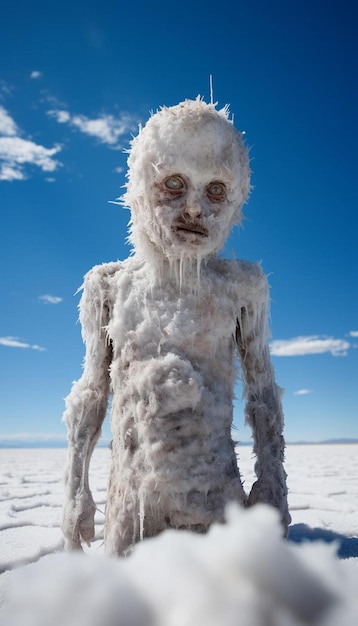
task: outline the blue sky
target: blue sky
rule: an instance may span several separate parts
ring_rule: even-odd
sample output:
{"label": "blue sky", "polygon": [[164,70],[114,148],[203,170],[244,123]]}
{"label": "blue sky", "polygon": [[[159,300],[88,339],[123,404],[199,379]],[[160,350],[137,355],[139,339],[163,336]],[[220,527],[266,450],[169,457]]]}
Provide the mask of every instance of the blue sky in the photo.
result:
{"label": "blue sky", "polygon": [[[72,380],[79,378],[84,351],[77,319],[78,296],[74,296],[85,272],[94,264],[128,257],[129,249],[125,242],[129,212],[109,202],[121,194],[126,166],[125,149],[139,122],[145,122],[151,110],[201,95],[210,100],[209,75],[213,74],[214,98],[222,106],[229,102],[237,128],[245,131],[251,157],[253,187],[243,228],[232,233],[224,254],[262,262],[271,284],[272,357],[278,383],[285,389],[286,440],[358,437],[358,331],[356,174],[357,170],[357,79],[356,8],[351,2],[329,3],[323,1],[281,2],[228,0],[222,10],[201,0],[190,3],[97,1],[52,3],[20,1],[3,7],[0,24],[0,188],[1,223],[0,348],[0,439],[21,433],[23,438],[65,434],[61,416]],[[234,413],[238,439],[247,440],[251,432],[243,426],[243,404],[238,400]]]}

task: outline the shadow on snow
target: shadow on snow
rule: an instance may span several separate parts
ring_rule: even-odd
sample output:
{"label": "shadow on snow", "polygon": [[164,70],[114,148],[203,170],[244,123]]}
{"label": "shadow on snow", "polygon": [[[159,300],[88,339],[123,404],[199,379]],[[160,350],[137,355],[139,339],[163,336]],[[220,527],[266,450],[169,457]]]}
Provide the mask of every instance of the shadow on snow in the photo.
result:
{"label": "shadow on snow", "polygon": [[348,537],[332,531],[320,528],[311,528],[302,522],[289,527],[288,540],[294,543],[297,543],[321,541],[328,543],[337,542],[337,556],[342,559],[358,557],[358,538],[354,537]]}

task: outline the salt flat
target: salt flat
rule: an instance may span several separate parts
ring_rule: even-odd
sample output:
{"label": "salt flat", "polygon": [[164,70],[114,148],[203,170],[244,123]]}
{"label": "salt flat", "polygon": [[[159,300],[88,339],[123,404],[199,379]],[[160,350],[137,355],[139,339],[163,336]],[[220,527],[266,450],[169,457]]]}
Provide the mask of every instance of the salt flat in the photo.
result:
{"label": "salt flat", "polygon": [[[63,541],[60,527],[63,496],[62,479],[66,456],[66,449],[1,449],[0,457],[0,598],[14,574],[28,564],[47,561],[49,556],[62,551]],[[358,581],[358,493],[358,444],[334,444],[330,445],[291,445],[287,447],[285,468],[288,474],[289,502],[292,519],[289,536],[289,545],[309,541],[318,545],[318,539],[327,543],[335,541],[332,550],[345,560],[341,562],[343,569],[353,572]],[[96,516],[96,542],[84,551],[96,556],[103,554],[103,529],[107,474],[110,451],[101,447],[94,452],[90,472],[90,485],[98,508]],[[243,446],[238,448],[239,464],[247,491],[254,479],[252,451],[250,447]]]}
{"label": "salt flat", "polygon": [[[19,564],[32,562],[44,555],[62,549],[63,542],[60,528],[63,497],[63,486],[62,479],[66,456],[66,449],[2,449],[0,453],[0,573],[8,570]],[[358,538],[358,444],[336,444],[326,445],[287,445],[285,466],[288,474],[289,502],[292,519],[290,534],[297,539],[299,534],[307,539],[315,533],[329,539],[329,532],[349,538]],[[96,518],[96,541],[88,552],[103,552],[101,541],[103,529],[107,474],[110,452],[107,448],[100,448],[94,451],[90,472],[90,483],[95,501],[98,507]],[[238,447],[239,464],[247,491],[254,480],[253,458],[250,446]],[[351,550],[345,557],[358,557],[358,539],[351,542]]]}

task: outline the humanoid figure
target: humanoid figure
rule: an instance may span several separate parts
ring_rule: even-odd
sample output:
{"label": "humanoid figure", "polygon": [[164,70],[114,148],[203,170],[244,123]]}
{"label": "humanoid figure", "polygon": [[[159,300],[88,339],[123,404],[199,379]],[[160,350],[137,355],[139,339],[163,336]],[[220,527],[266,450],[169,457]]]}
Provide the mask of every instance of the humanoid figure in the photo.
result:
{"label": "humanoid figure", "polygon": [[[124,554],[141,538],[154,535],[169,527],[205,532],[213,521],[224,521],[225,504],[233,500],[244,506],[262,501],[279,508],[285,530],[290,520],[287,505],[286,475],[283,468],[284,447],[281,390],[276,386],[268,348],[268,285],[259,264],[224,260],[218,256],[233,225],[239,223],[250,186],[248,156],[241,136],[228,117],[228,112],[198,99],[157,111],[133,140],[129,155],[127,188],[122,202],[131,209],[130,239],[134,254],[124,261],[96,266],[86,275],[80,305],[80,318],[86,351],[83,374],[67,396],[65,418],[68,428],[68,454],[63,529],[68,549],[81,549],[81,542],[93,541],[95,506],[87,479],[91,454],[100,435],[109,397],[112,393],[111,426],[113,436],[105,521],[105,547],[107,554]],[[244,492],[231,433],[237,355],[240,362],[246,400],[246,418],[253,432],[257,479],[248,495]]]}

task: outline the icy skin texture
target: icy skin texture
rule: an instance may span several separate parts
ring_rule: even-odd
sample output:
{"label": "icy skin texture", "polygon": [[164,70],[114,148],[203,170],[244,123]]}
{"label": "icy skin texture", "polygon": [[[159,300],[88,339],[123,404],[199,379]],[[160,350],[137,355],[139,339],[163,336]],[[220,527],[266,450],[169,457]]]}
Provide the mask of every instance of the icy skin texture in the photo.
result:
{"label": "icy skin texture", "polygon": [[[68,426],[69,442],[63,527],[68,549],[80,549],[82,541],[91,542],[94,534],[94,505],[88,482],[89,460],[100,433],[110,393],[112,397],[111,424],[113,438],[105,528],[105,543],[107,554],[124,554],[140,539],[157,534],[166,527],[187,528],[204,533],[213,522],[223,521],[226,503],[236,501],[242,505],[266,502],[278,507],[285,529],[289,522],[283,455],[284,450],[282,409],[267,346],[268,288],[266,278],[257,264],[222,260],[215,254],[223,245],[232,225],[241,219],[241,208],[249,190],[248,158],[241,137],[223,112],[199,100],[186,102],[155,114],[131,145],[126,202],[132,206],[131,237],[135,254],[125,261],[95,267],[86,275],[80,306],[80,318],[86,351],[83,375],[66,399],[65,420]],[[253,428],[258,479],[248,497],[243,490],[231,435],[233,394],[237,354],[240,358],[247,402],[246,417]]]}

